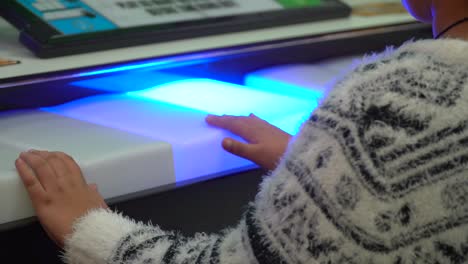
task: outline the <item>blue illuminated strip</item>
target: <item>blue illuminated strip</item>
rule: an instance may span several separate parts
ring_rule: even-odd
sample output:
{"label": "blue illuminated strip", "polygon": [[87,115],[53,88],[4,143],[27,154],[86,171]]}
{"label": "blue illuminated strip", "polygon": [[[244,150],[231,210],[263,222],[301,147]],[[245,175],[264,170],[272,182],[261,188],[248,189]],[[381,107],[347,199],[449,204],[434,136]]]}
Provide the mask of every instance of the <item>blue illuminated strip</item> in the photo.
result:
{"label": "blue illuminated strip", "polygon": [[172,61],[158,61],[156,62],[142,63],[123,66],[117,67],[108,68],[100,70],[85,72],[78,74],[77,77],[84,77],[102,74],[111,73],[121,72],[131,70],[141,69],[151,67],[159,66],[167,64],[172,63]]}
{"label": "blue illuminated strip", "polygon": [[[178,67],[195,64],[206,63],[217,59],[211,57],[206,54],[201,54],[197,55],[188,55],[182,58],[164,58],[149,60],[145,60],[146,62],[129,63],[123,66],[110,66],[102,69],[91,71],[82,72],[73,76],[80,77],[85,77],[98,75],[103,74],[124,72],[148,68],[161,68],[161,66],[169,66],[173,67],[178,66]],[[148,76],[149,78],[152,76]]]}
{"label": "blue illuminated strip", "polygon": [[315,91],[304,90],[300,95],[291,95],[287,89],[276,89],[272,92],[243,86],[226,83],[208,79],[189,79],[168,83],[140,91],[126,93],[127,95],[167,103],[217,115],[236,115],[240,116],[252,113],[288,132],[293,134],[297,132],[302,122],[307,118],[317,105],[317,95]]}
{"label": "blue illuminated strip", "polygon": [[320,87],[316,86],[307,88],[296,85],[291,84],[286,81],[280,81],[266,77],[262,76],[252,75],[248,75],[245,79],[245,83],[250,87],[255,87],[255,89],[260,89],[274,93],[278,92],[281,94],[286,93],[290,96],[299,97],[304,97],[309,98],[313,100],[317,100],[322,98],[325,93],[326,87]]}
{"label": "blue illuminated strip", "polygon": [[[312,111],[316,108],[321,97],[318,91],[305,89],[292,91],[286,86],[271,87],[271,91],[265,88],[255,88],[227,83],[209,79],[186,79],[182,76],[172,75],[151,71],[135,72],[116,75],[76,82],[72,85],[120,93],[124,92],[123,98],[135,100],[135,104],[141,104],[142,100],[149,106],[154,105],[154,109],[148,108],[144,111],[155,112],[168,108],[161,105],[171,105],[175,109],[184,108],[188,112],[204,113],[208,114],[245,116],[252,113],[291,134],[295,134],[299,129],[300,125],[309,117]],[[73,107],[81,108],[80,103],[84,107],[90,102],[98,104],[99,100],[106,101],[108,97],[96,97],[95,99],[75,102]],[[61,113],[60,107],[56,107],[54,111],[50,108],[45,110]],[[79,119],[88,120],[88,117],[79,115]],[[138,118],[138,112],[131,115]],[[168,82],[161,84],[164,79]],[[109,107],[109,111],[115,111]],[[139,88],[144,90],[137,90]]]}

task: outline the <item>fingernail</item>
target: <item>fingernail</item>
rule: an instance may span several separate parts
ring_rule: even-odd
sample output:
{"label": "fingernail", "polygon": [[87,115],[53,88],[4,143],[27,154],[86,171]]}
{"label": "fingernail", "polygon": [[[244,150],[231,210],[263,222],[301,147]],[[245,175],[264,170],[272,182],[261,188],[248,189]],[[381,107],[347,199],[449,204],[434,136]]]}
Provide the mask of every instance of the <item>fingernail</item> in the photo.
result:
{"label": "fingernail", "polygon": [[24,162],[21,158],[17,158],[16,161],[18,163],[24,163]]}
{"label": "fingernail", "polygon": [[226,141],[225,139],[225,147],[227,148],[231,148],[233,144],[232,140],[227,139]]}
{"label": "fingernail", "polygon": [[30,149],[26,152],[33,153],[37,153],[38,151],[34,149]]}

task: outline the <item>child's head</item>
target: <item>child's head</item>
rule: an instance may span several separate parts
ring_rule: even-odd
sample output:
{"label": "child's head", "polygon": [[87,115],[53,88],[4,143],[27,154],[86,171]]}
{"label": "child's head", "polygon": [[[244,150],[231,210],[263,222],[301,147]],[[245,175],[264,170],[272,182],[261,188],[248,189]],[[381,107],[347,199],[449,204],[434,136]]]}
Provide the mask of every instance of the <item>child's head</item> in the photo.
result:
{"label": "child's head", "polygon": [[402,0],[403,3],[408,11],[412,15],[417,19],[424,22],[431,23],[432,21],[432,0]]}
{"label": "child's head", "polygon": [[[443,36],[447,37],[448,36],[455,38],[468,40],[468,0],[402,0],[402,2],[410,14],[420,21],[432,24],[434,36],[438,37]],[[450,30],[450,32],[446,31]]]}

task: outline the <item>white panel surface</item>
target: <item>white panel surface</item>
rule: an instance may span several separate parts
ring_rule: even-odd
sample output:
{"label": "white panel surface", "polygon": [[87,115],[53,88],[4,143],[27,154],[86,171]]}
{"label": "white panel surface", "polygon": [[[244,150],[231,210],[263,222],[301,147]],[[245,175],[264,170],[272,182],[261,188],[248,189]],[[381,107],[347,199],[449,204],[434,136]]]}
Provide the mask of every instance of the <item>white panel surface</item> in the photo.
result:
{"label": "white panel surface", "polygon": [[111,198],[165,185],[175,183],[175,178],[171,146],[167,143],[146,137],[77,120],[41,111],[22,111],[18,112],[5,112],[0,115],[0,224],[6,223],[32,216],[34,214],[28,197],[14,167],[14,162],[20,152],[30,149],[61,150],[73,156],[80,166],[88,182],[98,184],[101,194],[106,198]]}
{"label": "white panel surface", "polygon": [[105,95],[83,99],[46,110],[69,117],[86,121],[104,126],[134,133],[170,143],[173,149],[176,178],[177,183],[191,180],[245,167],[253,167],[252,163],[246,160],[237,157],[224,151],[221,147],[222,138],[228,135],[227,132],[209,127],[205,122],[206,113],[163,103],[122,95]]}

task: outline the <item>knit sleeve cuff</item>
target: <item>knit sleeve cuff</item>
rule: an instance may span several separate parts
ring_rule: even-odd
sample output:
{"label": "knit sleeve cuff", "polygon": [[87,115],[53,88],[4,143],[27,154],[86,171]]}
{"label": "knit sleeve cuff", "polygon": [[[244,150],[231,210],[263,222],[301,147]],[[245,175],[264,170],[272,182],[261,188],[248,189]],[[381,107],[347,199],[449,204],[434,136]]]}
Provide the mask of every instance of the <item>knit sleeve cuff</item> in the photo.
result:
{"label": "knit sleeve cuff", "polygon": [[108,259],[119,242],[124,236],[143,225],[135,222],[119,214],[115,213],[108,209],[97,209],[89,212],[74,222],[73,228],[73,232],[65,241],[64,254],[63,256],[65,263],[83,264],[100,263],[107,263]]}

